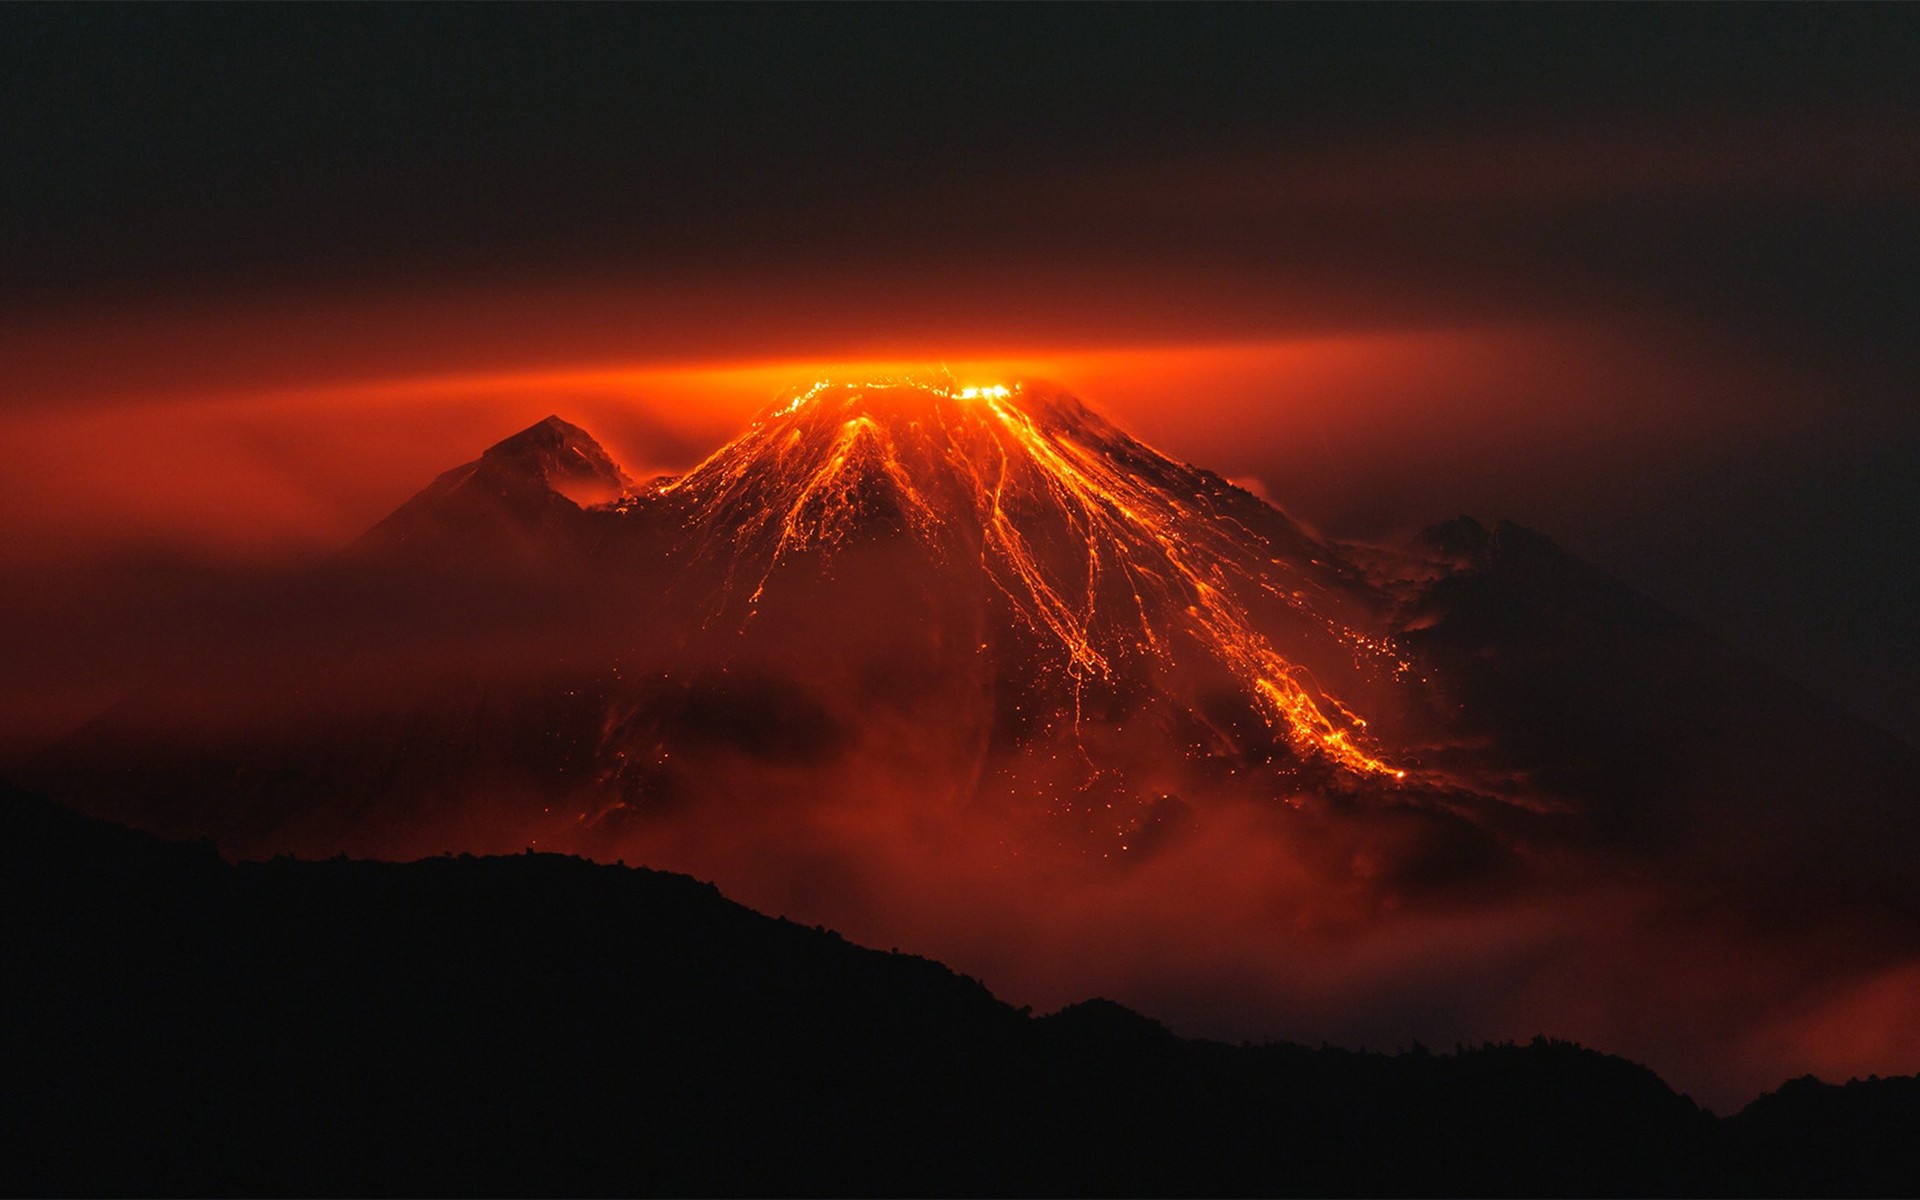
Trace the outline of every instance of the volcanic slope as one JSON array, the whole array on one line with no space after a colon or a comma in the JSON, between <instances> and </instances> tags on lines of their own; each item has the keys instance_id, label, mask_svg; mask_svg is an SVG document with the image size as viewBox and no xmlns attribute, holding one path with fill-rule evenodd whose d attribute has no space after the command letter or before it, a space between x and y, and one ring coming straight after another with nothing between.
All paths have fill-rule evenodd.
<instances>
[{"instance_id":1,"label":"volcanic slope","mask_svg":"<svg viewBox=\"0 0 1920 1200\"><path fill-rule=\"evenodd\" d=\"M618 509L623 525L669 527L673 583L664 599L664 623L694 632L703 656L782 665L817 680L840 675L868 709L874 696L938 696L945 727L967 727L996 770L1011 769L1022 784L1067 799L1164 796L1195 778L1166 764L1216 763L1221 774L1251 770L1349 787L1396 787L1410 771L1375 735L1363 711L1403 718L1418 691L1407 661L1383 633L1394 601L1337 551L1267 505L1209 473L1166 459L1054 389L888 381L813 385L766 410L750 429L684 476L662 481ZM659 554L654 537L643 538L645 559Z\"/></svg>"},{"instance_id":2,"label":"volcanic slope","mask_svg":"<svg viewBox=\"0 0 1920 1200\"><path fill-rule=\"evenodd\" d=\"M1348 624L1373 598L1352 569L1274 510L1257 508L1216 477L1172 462L1119 431L1061 392L892 384L817 385L786 402L689 475L660 486L659 497L687 513L696 552L721 562L715 604L747 621L754 618L784 564L829 558L855 539L908 535L920 541L943 572L973 571L990 590L995 615L1014 627L1044 673L1063 678L1075 714L1125 707L1129 689L1197 653L1239 685L1276 735L1296 749L1358 774L1402 778L1406 773L1361 748L1365 720L1316 682L1312 670L1255 627L1254 609L1287 617L1289 651L1380 678L1406 669L1390 645Z\"/></svg>"},{"instance_id":3,"label":"volcanic slope","mask_svg":"<svg viewBox=\"0 0 1920 1200\"><path fill-rule=\"evenodd\" d=\"M963 388L942 380L817 384L786 396L691 472L637 487L585 432L552 417L447 474L369 534L342 571L472 569L489 552L499 577L530 561L566 561L525 623L549 622L555 649L532 678L475 652L441 689L408 685L406 701L319 728L306 715L275 721L282 696L309 693L296 666L246 712L262 728L224 731L200 745L138 735L139 703L95 724L31 777L95 810L181 835L244 836L232 848L379 851L382 823L405 825L407 852L552 843L562 832L543 819L565 811L574 833L717 803L716 796L895 794L904 779L919 796L999 808L1047 838L1098 856L1138 852L1214 796L1293 802L1330 794L1399 808L1462 791L1421 775L1419 745L1429 690L1387 633L1400 601L1345 554L1247 492L1147 448L1060 391L1036 385ZM563 492L582 481L622 498L583 509ZM462 795L487 796L485 822L453 819ZM109 783L126 803L102 803L75 773ZM192 758L191 786L164 786ZM344 814L329 836L328 803Z\"/></svg>"}]
</instances>

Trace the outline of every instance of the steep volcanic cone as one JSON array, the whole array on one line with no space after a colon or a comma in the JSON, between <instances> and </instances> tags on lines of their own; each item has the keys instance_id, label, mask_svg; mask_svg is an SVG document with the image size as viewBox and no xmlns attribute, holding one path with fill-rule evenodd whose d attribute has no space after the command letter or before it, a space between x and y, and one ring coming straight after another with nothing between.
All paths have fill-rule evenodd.
<instances>
[{"instance_id":1,"label":"steep volcanic cone","mask_svg":"<svg viewBox=\"0 0 1920 1200\"><path fill-rule=\"evenodd\" d=\"M922 538L942 561L977 569L1042 661L1026 664L1064 678L1082 715L1092 689L1111 704L1129 677L1164 674L1185 650L1208 655L1245 686L1274 731L1297 749L1359 774L1405 776L1356 745L1363 721L1253 627L1247 612L1257 598L1291 612L1299 638L1341 646L1362 670L1404 669L1386 645L1341 623L1365 595L1355 574L1278 513L1256 509L1215 476L1174 463L1112 427L1065 394L1006 387L959 389L908 382L815 387L792 398L694 472L661 488L707 530L732 526L722 604L749 581L745 615L750 620L782 563L799 556L831 554L850 540L885 533Z\"/></svg>"},{"instance_id":2,"label":"steep volcanic cone","mask_svg":"<svg viewBox=\"0 0 1920 1200\"><path fill-rule=\"evenodd\" d=\"M1202 807L1229 800L1310 812L1331 804L1488 823L1507 808L1431 769L1432 690L1387 634L1405 602L1348 554L1211 473L1169 460L1048 386L887 380L810 386L776 401L740 436L688 473L637 487L585 430L551 417L444 475L365 536L288 621L288 644L316 647L311 662L277 663L257 694L227 705L243 728L141 730L143 716L184 711L182 704L138 698L48 758L43 777L102 812L187 835L212 835L234 851L413 853L542 845L614 855L666 822L782 823L795 805L962 812L1003 831L1010 855L1047 843L1087 858L1142 857ZM358 682L341 664L417 662L419 645L484 617L441 675ZM313 614L359 613L349 629L302 630ZM347 697L340 711L313 711L318 696Z\"/></svg>"},{"instance_id":3,"label":"steep volcanic cone","mask_svg":"<svg viewBox=\"0 0 1920 1200\"><path fill-rule=\"evenodd\" d=\"M840 722L870 726L885 712L918 726L917 744L940 743L939 774L919 776L927 790L959 788L1064 815L1104 853L1127 850L1205 787L1286 795L1307 788L1404 794L1410 766L1376 737L1364 711L1392 726L1416 706L1418 686L1384 629L1393 601L1340 553L1264 503L1207 472L1174 462L1123 433L1062 392L1032 385L961 388L947 381L820 382L769 407L749 430L694 469L622 505L606 542L632 564L669 562L671 583L648 624L682 631L680 663L725 663L730 670L802 680ZM667 734L643 703L621 712L607 742L625 803L642 809L659 776L634 750Z\"/></svg>"}]
</instances>

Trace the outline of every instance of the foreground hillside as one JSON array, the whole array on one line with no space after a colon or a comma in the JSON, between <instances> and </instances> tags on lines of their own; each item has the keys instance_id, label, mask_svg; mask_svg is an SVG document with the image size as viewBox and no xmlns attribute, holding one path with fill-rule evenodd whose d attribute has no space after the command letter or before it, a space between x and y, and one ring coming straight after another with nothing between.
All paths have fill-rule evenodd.
<instances>
[{"instance_id":1,"label":"foreground hillside","mask_svg":"<svg viewBox=\"0 0 1920 1200\"><path fill-rule=\"evenodd\" d=\"M854 947L832 933L759 916L686 877L544 855L389 864L353 861L224 863L207 846L164 843L9 791L1 796L0 1008L7 1095L0 1187L10 1193L937 1194L1571 1194L1656 1193L1911 1194L1920 1189L1920 1085L1910 1078L1832 1087L1800 1080L1721 1122L1639 1066L1562 1042L1384 1054L1278 1045L1239 1047L1176 1038L1152 1021L1100 1000L1037 1019L929 960Z\"/></svg>"}]
</instances>

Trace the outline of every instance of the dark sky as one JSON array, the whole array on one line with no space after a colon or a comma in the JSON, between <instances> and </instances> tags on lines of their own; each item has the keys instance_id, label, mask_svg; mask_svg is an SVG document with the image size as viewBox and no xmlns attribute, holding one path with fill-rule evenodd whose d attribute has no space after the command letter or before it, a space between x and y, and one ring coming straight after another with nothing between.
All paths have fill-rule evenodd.
<instances>
[{"instance_id":1,"label":"dark sky","mask_svg":"<svg viewBox=\"0 0 1920 1200\"><path fill-rule=\"evenodd\" d=\"M850 250L932 260L962 249L1025 257L1060 232L1012 202L971 228L927 200L991 180L1025 190L1055 172L1169 169L1175 161L1297 160L1428 142L1457 149L1526 134L1579 153L1618 153L1641 137L1665 142L1623 170L1663 171L1658 155L1705 158L1756 154L1805 177L1750 202L1564 206L1588 226L1502 231L1534 244L1569 235L1554 257L1618 280L1697 286L1700 302L1808 321L1810 336L1886 337L1912 315L1913 242L1900 238L1912 196L1826 176L1864 173L1912 184L1914 165L1873 161L1910 145L1920 90L1912 64L1920 18L1898 7L1146 7L734 7L14 7L6 15L7 161L5 277L16 301L198 287L348 285L460 271L550 273L837 261ZM1137 241L1142 254L1232 255L1229 230L1159 225L1080 233L1064 253ZM1425 264L1471 270L1474 258L1519 251L1454 212L1404 236ZM1705 135L1733 129L1761 138L1761 147L1731 147ZM1846 206L1819 204L1834 190L1858 193Z\"/></svg>"},{"instance_id":2,"label":"dark sky","mask_svg":"<svg viewBox=\"0 0 1920 1200\"><path fill-rule=\"evenodd\" d=\"M1337 532L1363 537L1463 509L1528 518L1641 587L1910 738L1920 737L1920 633L1913 618L1920 505L1920 10L1910 6L1530 6L488 7L11 5L0 11L0 354L10 410L94 412L137 382L157 389L543 365L558 359L791 358L965 346L1126 347L1463 328L1580 330L1581 358L1542 336L1523 407L1473 406L1460 392L1501 387L1509 340L1487 340L1471 375L1402 383L1399 413L1436 396L1390 472L1367 473L1335 429L1316 483L1245 399L1245 437L1183 444L1176 423L1141 406L1148 433L1228 470L1261 474L1274 496ZM1527 461L1541 407L1568 413L1556 454ZM1567 444L1631 442L1569 472ZM46 490L9 507L8 520L40 520ZM1403 461L1425 443L1436 466L1424 475Z\"/></svg>"}]
</instances>

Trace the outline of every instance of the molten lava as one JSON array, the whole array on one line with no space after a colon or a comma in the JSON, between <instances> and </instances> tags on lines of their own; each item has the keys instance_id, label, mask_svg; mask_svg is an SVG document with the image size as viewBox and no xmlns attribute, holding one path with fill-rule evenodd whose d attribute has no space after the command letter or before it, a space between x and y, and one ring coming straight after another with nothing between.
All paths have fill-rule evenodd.
<instances>
[{"instance_id":1,"label":"molten lava","mask_svg":"<svg viewBox=\"0 0 1920 1200\"><path fill-rule=\"evenodd\" d=\"M750 622L782 567L806 556L830 556L850 541L883 530L923 542L939 565L977 568L1017 622L1043 642L1041 669L1064 678L1078 730L1090 688L1169 673L1194 654L1225 669L1285 743L1357 775L1402 780L1407 774L1367 746L1366 722L1255 624L1252 612L1279 605L1295 627L1340 644L1361 672L1392 678L1407 669L1390 640L1355 629L1340 616L1366 588L1332 553L1269 508L1208 473L1176 463L1116 429L1065 394L1024 385L958 387L943 381L884 380L850 384L816 383L773 406L745 433L692 471L658 486L653 500L677 508L686 529L699 531L693 554L723 557L728 563L718 603L742 596L739 619Z\"/></svg>"}]
</instances>

